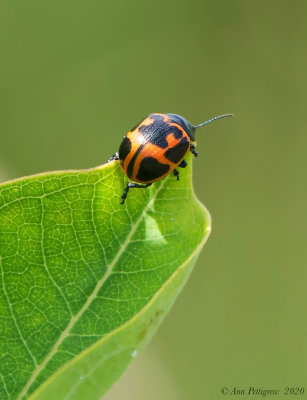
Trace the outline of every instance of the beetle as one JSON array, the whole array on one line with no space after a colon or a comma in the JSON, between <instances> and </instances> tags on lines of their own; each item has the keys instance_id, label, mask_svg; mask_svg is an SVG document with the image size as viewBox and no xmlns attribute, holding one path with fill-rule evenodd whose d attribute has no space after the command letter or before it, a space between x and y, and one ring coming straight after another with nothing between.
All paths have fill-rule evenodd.
<instances>
[{"instance_id":1,"label":"beetle","mask_svg":"<svg viewBox=\"0 0 307 400\"><path fill-rule=\"evenodd\" d=\"M133 181L128 183L121 198L121 204L124 203L131 188L145 188L149 186L154 182L163 178L172 172L179 181L179 172L177 167L184 168L188 165L184 159L189 151L196 157L198 154L193 143L195 140L195 130L218 119L231 116L234 114L225 114L214 117L200 124L194 126L184 118L176 114L167 114L151 113L124 136L118 151L109 160L119 160L121 168L128 178Z\"/></svg>"}]
</instances>

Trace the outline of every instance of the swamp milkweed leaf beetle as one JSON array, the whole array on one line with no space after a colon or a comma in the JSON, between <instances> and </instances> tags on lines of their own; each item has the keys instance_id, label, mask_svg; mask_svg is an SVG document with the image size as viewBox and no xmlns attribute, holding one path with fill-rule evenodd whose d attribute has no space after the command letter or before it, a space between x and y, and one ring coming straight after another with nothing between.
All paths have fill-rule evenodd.
<instances>
[{"instance_id":1,"label":"swamp milkweed leaf beetle","mask_svg":"<svg viewBox=\"0 0 307 400\"><path fill-rule=\"evenodd\" d=\"M191 124L184 118L175 114L165 114L153 113L148 116L132 129L124 136L119 149L119 152L114 154L108 161L119 160L123 172L134 182L129 182L124 190L121 203L124 203L131 188L145 188L173 172L174 176L179 180L179 172L176 167L184 168L188 165L184 159L189 150L196 158L197 154L193 141L195 141L195 130L218 119L231 116L234 114L225 114L214 117L202 123L195 126Z\"/></svg>"}]
</instances>

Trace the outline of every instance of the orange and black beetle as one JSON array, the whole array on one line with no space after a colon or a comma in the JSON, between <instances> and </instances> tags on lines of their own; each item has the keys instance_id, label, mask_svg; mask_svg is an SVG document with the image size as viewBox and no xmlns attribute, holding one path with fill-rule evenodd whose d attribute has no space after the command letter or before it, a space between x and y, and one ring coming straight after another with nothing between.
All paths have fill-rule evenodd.
<instances>
[{"instance_id":1,"label":"orange and black beetle","mask_svg":"<svg viewBox=\"0 0 307 400\"><path fill-rule=\"evenodd\" d=\"M195 129L218 119L225 117L232 116L232 114L226 114L215 117L198 125L194 126L181 116L174 114L161 114L153 113L144 119L124 136L118 152L114 154L110 160L119 160L122 170L133 182L128 183L124 191L121 204L124 203L130 188L145 188L172 172L179 179L179 171L175 168L179 167L184 168L187 164L184 158L189 150L197 157L195 146L190 142L195 140Z\"/></svg>"}]
</instances>

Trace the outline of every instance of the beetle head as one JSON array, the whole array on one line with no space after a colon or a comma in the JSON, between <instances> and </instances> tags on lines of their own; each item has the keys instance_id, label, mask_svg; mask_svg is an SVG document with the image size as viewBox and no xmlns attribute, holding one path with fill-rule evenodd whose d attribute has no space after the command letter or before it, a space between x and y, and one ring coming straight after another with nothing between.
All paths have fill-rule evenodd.
<instances>
[{"instance_id":1,"label":"beetle head","mask_svg":"<svg viewBox=\"0 0 307 400\"><path fill-rule=\"evenodd\" d=\"M195 126L191 124L184 118L178 115L174 114L167 114L172 121L178 124L183 127L190 137L192 141L195 141L195 130L200 127L204 126L214 121L225 117L230 117L234 115L232 114L225 114L214 117L202 123Z\"/></svg>"}]
</instances>

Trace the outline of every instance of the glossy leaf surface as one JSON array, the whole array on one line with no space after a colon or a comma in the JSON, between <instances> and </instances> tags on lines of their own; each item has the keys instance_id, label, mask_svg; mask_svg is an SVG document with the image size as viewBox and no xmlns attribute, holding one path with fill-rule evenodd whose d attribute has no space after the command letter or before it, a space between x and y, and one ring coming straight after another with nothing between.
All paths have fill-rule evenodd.
<instances>
[{"instance_id":1,"label":"glossy leaf surface","mask_svg":"<svg viewBox=\"0 0 307 400\"><path fill-rule=\"evenodd\" d=\"M210 216L195 197L191 184L191 169L180 170L180 182L170 176L146 189L132 189L125 204L120 205L120 197L127 181L116 162L111 162L100 167L88 170L55 172L28 177L0 185L0 271L1 281L0 302L0 399L99 399L118 378L132 359L151 336L185 283L197 256L210 231Z\"/></svg>"}]
</instances>

